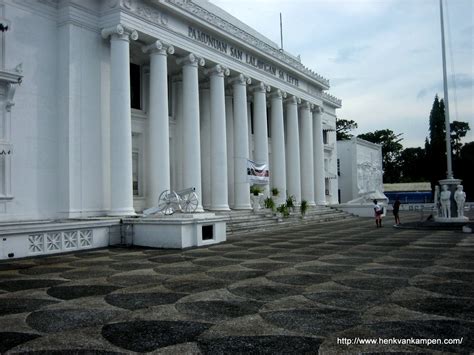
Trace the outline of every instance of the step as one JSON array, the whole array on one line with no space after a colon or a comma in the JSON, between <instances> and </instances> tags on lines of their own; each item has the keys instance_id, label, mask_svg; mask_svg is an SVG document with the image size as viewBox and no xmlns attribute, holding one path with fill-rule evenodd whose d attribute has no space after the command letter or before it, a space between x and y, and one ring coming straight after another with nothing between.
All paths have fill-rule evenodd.
<instances>
[{"instance_id":1,"label":"step","mask_svg":"<svg viewBox=\"0 0 474 355\"><path fill-rule=\"evenodd\" d=\"M297 209L288 217L279 222L274 215L270 216L268 212L262 211L257 212L249 211L231 211L218 214L226 215L230 219L227 223L227 234L232 235L243 234L258 231L268 231L292 228L296 225L302 225L312 223L318 223L351 218L355 217L347 212L328 207L317 206L309 208L304 219L302 219L298 209Z\"/></svg>"}]
</instances>

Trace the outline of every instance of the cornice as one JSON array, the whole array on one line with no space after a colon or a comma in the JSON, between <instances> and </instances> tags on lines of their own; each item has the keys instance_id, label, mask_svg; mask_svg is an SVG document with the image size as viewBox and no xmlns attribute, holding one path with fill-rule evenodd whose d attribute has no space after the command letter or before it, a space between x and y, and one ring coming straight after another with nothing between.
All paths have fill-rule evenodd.
<instances>
[{"instance_id":1,"label":"cornice","mask_svg":"<svg viewBox=\"0 0 474 355\"><path fill-rule=\"evenodd\" d=\"M258 49L268 55L290 66L319 84L319 85L325 89L329 89L329 80L316 73L282 51L262 41L254 36L216 15L198 5L191 0L161 0L160 2L176 7L202 20L239 39L253 47Z\"/></svg>"},{"instance_id":2,"label":"cornice","mask_svg":"<svg viewBox=\"0 0 474 355\"><path fill-rule=\"evenodd\" d=\"M53 20L57 20L56 19L58 8L59 0L8 0L10 1L5 1L5 3L25 9L32 11L37 15L45 17Z\"/></svg>"},{"instance_id":3,"label":"cornice","mask_svg":"<svg viewBox=\"0 0 474 355\"><path fill-rule=\"evenodd\" d=\"M156 25L167 27L169 20L167 14L163 13L162 11L158 10L156 6L151 6L147 4L142 1L130 0L108 0L106 12L114 9L119 8L123 10L128 11L143 19L148 21Z\"/></svg>"},{"instance_id":4,"label":"cornice","mask_svg":"<svg viewBox=\"0 0 474 355\"><path fill-rule=\"evenodd\" d=\"M342 106L342 101L334 96L327 93L323 92L321 96L321 97L326 103L330 103L331 104L335 107L337 108L341 108Z\"/></svg>"}]
</instances>

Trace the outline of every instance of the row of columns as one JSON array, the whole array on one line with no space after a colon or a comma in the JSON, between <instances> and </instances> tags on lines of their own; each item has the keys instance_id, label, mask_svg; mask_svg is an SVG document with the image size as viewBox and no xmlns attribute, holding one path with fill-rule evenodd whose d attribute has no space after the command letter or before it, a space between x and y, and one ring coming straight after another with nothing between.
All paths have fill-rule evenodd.
<instances>
[{"instance_id":1,"label":"row of columns","mask_svg":"<svg viewBox=\"0 0 474 355\"><path fill-rule=\"evenodd\" d=\"M182 66L182 93L179 106L181 113L180 135L182 186L195 188L200 200L198 211L203 211L203 206L212 210L229 210L229 196L235 209L250 209L249 182L247 176L247 161L249 157L249 115L247 97L247 87L252 81L242 74L227 80L233 90L233 96L226 98L224 77L229 75L229 70L219 65L203 70L209 77L209 88L204 88L199 93L198 66L204 66L205 60L192 54L177 59L177 64ZM311 205L325 203L321 110L314 110L311 117L311 105L307 102L302 103L298 116L298 106L302 101L294 96L286 98L287 94L278 89L270 94L272 150L272 185L280 191L278 204L286 201L286 191L298 201L305 199ZM129 56L129 41L138 39L136 31L121 25L102 30L102 37L111 39L111 215L133 215L131 120ZM150 94L149 121L149 204L155 205L161 191L170 189L170 162L167 69L167 55L174 53L174 47L159 40L141 49L150 55ZM261 82L249 88L253 93L254 136L254 160L258 162L269 162L267 122L267 95L270 91L270 87ZM286 105L286 130L284 119L284 101ZM228 154L228 141L233 141ZM210 159L201 159L201 152ZM233 165L227 162L233 156ZM269 194L268 184L265 193ZM230 179L234 184L228 185Z\"/></svg>"}]
</instances>

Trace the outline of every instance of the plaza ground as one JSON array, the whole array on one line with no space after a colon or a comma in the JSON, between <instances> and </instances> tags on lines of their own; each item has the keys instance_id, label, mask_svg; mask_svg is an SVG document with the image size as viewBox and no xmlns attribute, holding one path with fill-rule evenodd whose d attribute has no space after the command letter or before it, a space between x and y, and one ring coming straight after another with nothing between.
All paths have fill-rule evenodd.
<instances>
[{"instance_id":1,"label":"plaza ground","mask_svg":"<svg viewBox=\"0 0 474 355\"><path fill-rule=\"evenodd\" d=\"M172 354L204 353L215 354L246 353L369 353L390 352L469 353L474 351L474 235L451 231L430 231L392 228L392 216L386 218L384 227L377 229L372 219L358 218L295 227L276 233L261 232L232 238L225 243L204 248L185 250L168 250L116 247L72 254L2 262L0 266L0 353L71 354L102 354L144 352ZM402 222L419 218L419 214L406 212L401 214ZM355 344L367 341L375 343L368 345Z\"/></svg>"}]
</instances>

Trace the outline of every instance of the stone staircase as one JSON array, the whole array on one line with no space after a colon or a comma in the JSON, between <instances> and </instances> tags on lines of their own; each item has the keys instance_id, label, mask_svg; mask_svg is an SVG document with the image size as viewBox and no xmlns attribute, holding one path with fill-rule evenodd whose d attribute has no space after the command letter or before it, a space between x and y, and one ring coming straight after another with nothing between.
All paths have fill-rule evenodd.
<instances>
[{"instance_id":1,"label":"stone staircase","mask_svg":"<svg viewBox=\"0 0 474 355\"><path fill-rule=\"evenodd\" d=\"M226 228L228 236L237 235L258 231L269 231L283 229L293 226L305 224L332 221L350 218L355 218L352 214L329 207L323 206L318 206L314 207L309 207L304 219L302 219L298 208L287 217L279 220L270 210L263 209L257 212L249 210L243 211L220 212L219 215L224 215L229 217Z\"/></svg>"}]
</instances>

